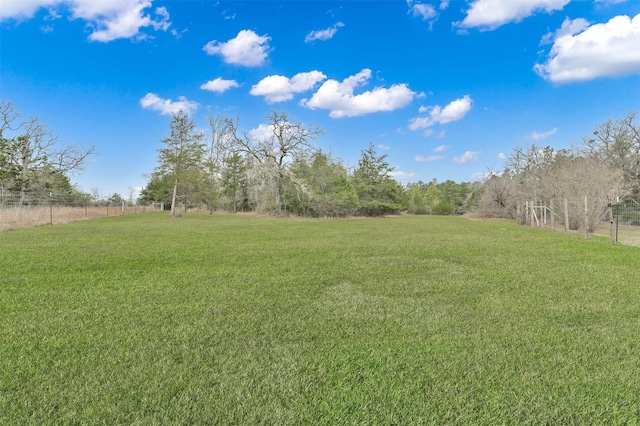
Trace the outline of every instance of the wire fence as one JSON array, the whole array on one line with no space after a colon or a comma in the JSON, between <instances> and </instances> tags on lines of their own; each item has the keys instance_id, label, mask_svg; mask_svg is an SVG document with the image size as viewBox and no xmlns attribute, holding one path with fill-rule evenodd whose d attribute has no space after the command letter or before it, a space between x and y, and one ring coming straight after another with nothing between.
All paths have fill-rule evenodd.
<instances>
[{"instance_id":1,"label":"wire fence","mask_svg":"<svg viewBox=\"0 0 640 426\"><path fill-rule=\"evenodd\" d=\"M640 226L640 203L632 198L627 198L620 201L613 205L613 214L617 225Z\"/></svg>"},{"instance_id":2,"label":"wire fence","mask_svg":"<svg viewBox=\"0 0 640 426\"><path fill-rule=\"evenodd\" d=\"M49 192L19 192L0 189L0 232L21 228L68 223L70 222L104 217L128 215L163 210L164 206L160 203L153 203L146 205L142 205L122 200L93 200L90 196L83 194L69 194Z\"/></svg>"}]
</instances>

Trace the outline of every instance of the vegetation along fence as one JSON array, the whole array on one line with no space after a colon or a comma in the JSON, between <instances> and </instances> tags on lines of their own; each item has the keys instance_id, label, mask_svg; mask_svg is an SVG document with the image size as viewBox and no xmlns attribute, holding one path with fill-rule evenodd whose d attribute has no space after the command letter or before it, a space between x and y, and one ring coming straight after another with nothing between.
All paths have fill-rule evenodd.
<instances>
[{"instance_id":1,"label":"vegetation along fence","mask_svg":"<svg viewBox=\"0 0 640 426\"><path fill-rule=\"evenodd\" d=\"M50 225L103 217L142 213L163 209L163 205L159 203L152 203L144 205L137 204L123 200L96 200L85 194L69 194L50 192L21 192L4 190L0 188L0 232L15 229L50 224Z\"/></svg>"}]
</instances>

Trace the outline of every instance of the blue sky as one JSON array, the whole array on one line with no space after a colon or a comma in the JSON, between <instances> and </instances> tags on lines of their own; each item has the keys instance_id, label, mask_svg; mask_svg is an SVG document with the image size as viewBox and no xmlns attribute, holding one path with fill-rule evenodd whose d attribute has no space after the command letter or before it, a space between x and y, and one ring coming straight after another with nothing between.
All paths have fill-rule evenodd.
<instances>
[{"instance_id":1,"label":"blue sky","mask_svg":"<svg viewBox=\"0 0 640 426\"><path fill-rule=\"evenodd\" d=\"M373 143L395 168L394 176L402 183L435 180L474 181L490 170L500 171L512 148L532 144L566 149L603 122L640 108L640 0L435 0L357 1L61 0L2 0L0 7L0 99L12 102L24 116L38 116L64 143L94 145L99 152L72 181L85 192L97 187L106 195L117 192L126 197L130 187L142 187L155 166L161 139L167 136L171 112L183 107L206 134L208 114L238 117L242 131L259 129L271 110L285 111L293 121L317 125L325 131L315 145L343 160L347 166L356 166L361 151Z\"/></svg>"}]
</instances>

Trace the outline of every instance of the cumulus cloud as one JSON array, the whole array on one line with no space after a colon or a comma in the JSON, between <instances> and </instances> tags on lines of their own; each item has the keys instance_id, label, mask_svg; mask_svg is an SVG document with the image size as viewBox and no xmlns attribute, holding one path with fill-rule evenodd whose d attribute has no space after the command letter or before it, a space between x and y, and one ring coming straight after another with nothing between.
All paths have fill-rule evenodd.
<instances>
[{"instance_id":1,"label":"cumulus cloud","mask_svg":"<svg viewBox=\"0 0 640 426\"><path fill-rule=\"evenodd\" d=\"M600 77L614 77L632 74L640 73L640 13L632 18L625 15L617 16L604 23L596 24L586 27L582 22L570 21L565 21L560 29L556 34L548 59L545 63L535 65L534 69L536 73L545 79L557 83L564 83L591 80Z\"/></svg>"},{"instance_id":2,"label":"cumulus cloud","mask_svg":"<svg viewBox=\"0 0 640 426\"><path fill-rule=\"evenodd\" d=\"M532 139L537 141L540 140L545 139L557 133L557 128L554 128L546 132L538 133L537 131L533 131L528 137Z\"/></svg>"},{"instance_id":3,"label":"cumulus cloud","mask_svg":"<svg viewBox=\"0 0 640 426\"><path fill-rule=\"evenodd\" d=\"M55 6L64 2L61 0L4 0L0 9L0 21L12 19L17 20L26 20L32 18L37 11L42 8Z\"/></svg>"},{"instance_id":4,"label":"cumulus cloud","mask_svg":"<svg viewBox=\"0 0 640 426\"><path fill-rule=\"evenodd\" d=\"M417 174L415 173L409 173L401 171L393 171L388 174L393 178L399 180L404 180L413 178L417 176Z\"/></svg>"},{"instance_id":5,"label":"cumulus cloud","mask_svg":"<svg viewBox=\"0 0 640 426\"><path fill-rule=\"evenodd\" d=\"M233 80L226 80L220 77L209 81L201 85L200 87L202 90L206 90L218 93L222 93L232 88L240 87L240 85L237 81Z\"/></svg>"},{"instance_id":6,"label":"cumulus cloud","mask_svg":"<svg viewBox=\"0 0 640 426\"><path fill-rule=\"evenodd\" d=\"M445 157L440 155L436 155L422 156L419 155L414 158L415 161L420 162L429 162L438 161L444 159Z\"/></svg>"},{"instance_id":7,"label":"cumulus cloud","mask_svg":"<svg viewBox=\"0 0 640 426\"><path fill-rule=\"evenodd\" d=\"M361 72L346 78L341 82L331 79L325 81L311 98L302 100L301 105L313 109L319 108L330 110L330 117L334 118L358 116L381 111L392 111L403 107L410 103L417 94L409 89L406 84L394 84L388 88L376 87L372 90L357 94L353 94L356 88L367 83L371 77L371 69L363 69Z\"/></svg>"},{"instance_id":8,"label":"cumulus cloud","mask_svg":"<svg viewBox=\"0 0 640 426\"><path fill-rule=\"evenodd\" d=\"M409 8L409 12L415 17L419 17L423 20L427 20L431 19L436 18L438 14L433 6L429 4L419 3L412 0L407 0L407 4ZM444 4L444 8L446 8L448 4ZM441 5L442 9L444 1Z\"/></svg>"},{"instance_id":9,"label":"cumulus cloud","mask_svg":"<svg viewBox=\"0 0 640 426\"><path fill-rule=\"evenodd\" d=\"M177 112L181 109L185 114L190 115L198 109L198 103L187 100L184 96L180 96L176 102L169 99L162 99L156 94L152 93L148 93L140 100L140 104L143 108L158 111L164 115L169 115Z\"/></svg>"},{"instance_id":10,"label":"cumulus cloud","mask_svg":"<svg viewBox=\"0 0 640 426\"><path fill-rule=\"evenodd\" d=\"M152 11L148 11L152 6L152 0L91 1L87 0L16 0L14 1L5 1L0 11L0 21L10 19L22 20L31 18L40 8L48 7L52 16L60 16L55 7L66 6L71 11L71 19L80 19L86 21L90 30L89 41L107 42L123 38L145 39L149 36L140 30L144 28L151 28L157 31L167 31L171 24L169 13L165 7L157 7Z\"/></svg>"},{"instance_id":11,"label":"cumulus cloud","mask_svg":"<svg viewBox=\"0 0 640 426\"><path fill-rule=\"evenodd\" d=\"M249 139L257 141L267 141L274 137L274 131L275 127L271 124L260 124L257 128L251 129L248 133Z\"/></svg>"},{"instance_id":12,"label":"cumulus cloud","mask_svg":"<svg viewBox=\"0 0 640 426\"><path fill-rule=\"evenodd\" d=\"M566 18L560 28L554 32L550 32L545 35L542 39L540 43L542 45L550 44L559 38L563 37L567 35L573 35L578 33L589 27L590 23L586 20L582 18L580 18L573 20Z\"/></svg>"},{"instance_id":13,"label":"cumulus cloud","mask_svg":"<svg viewBox=\"0 0 640 426\"><path fill-rule=\"evenodd\" d=\"M436 152L441 153L439 152L444 152L450 149L452 147L448 145L441 145L437 147L432 151Z\"/></svg>"},{"instance_id":14,"label":"cumulus cloud","mask_svg":"<svg viewBox=\"0 0 640 426\"><path fill-rule=\"evenodd\" d=\"M479 157L480 153L479 151L466 151L462 156L453 158L453 161L459 164L462 164L473 161L477 161L478 157Z\"/></svg>"},{"instance_id":15,"label":"cumulus cloud","mask_svg":"<svg viewBox=\"0 0 640 426\"><path fill-rule=\"evenodd\" d=\"M311 89L318 83L326 79L326 75L319 71L315 71L299 73L290 78L279 75L272 75L264 78L250 89L250 94L256 96L264 96L267 102L272 103L287 101L292 99L294 93L299 93L307 91Z\"/></svg>"},{"instance_id":16,"label":"cumulus cloud","mask_svg":"<svg viewBox=\"0 0 640 426\"><path fill-rule=\"evenodd\" d=\"M498 159L506 159L508 158L507 154L500 152L497 156Z\"/></svg>"},{"instance_id":17,"label":"cumulus cloud","mask_svg":"<svg viewBox=\"0 0 640 426\"><path fill-rule=\"evenodd\" d=\"M236 37L225 42L220 42L216 40L212 40L205 45L202 49L209 55L221 55L226 63L251 67L263 66L269 51L269 43L270 37L265 35L261 36L251 30L241 30Z\"/></svg>"},{"instance_id":18,"label":"cumulus cloud","mask_svg":"<svg viewBox=\"0 0 640 426\"><path fill-rule=\"evenodd\" d=\"M571 1L569 0L475 0L471 5L464 20L455 24L463 28L468 28L479 27L489 29L494 29L510 22L519 22L528 17L540 11L550 13L554 11L561 10Z\"/></svg>"},{"instance_id":19,"label":"cumulus cloud","mask_svg":"<svg viewBox=\"0 0 640 426\"><path fill-rule=\"evenodd\" d=\"M330 39L337 33L338 29L344 26L343 22L338 22L332 26L324 30L312 31L305 36L305 42L312 42L318 40L324 41Z\"/></svg>"},{"instance_id":20,"label":"cumulus cloud","mask_svg":"<svg viewBox=\"0 0 640 426\"><path fill-rule=\"evenodd\" d=\"M376 146L380 149L385 150L389 150L390 148L391 147L383 144L379 144Z\"/></svg>"},{"instance_id":21,"label":"cumulus cloud","mask_svg":"<svg viewBox=\"0 0 640 426\"><path fill-rule=\"evenodd\" d=\"M422 117L418 117L411 119L408 126L410 130L415 130L427 128L437 124L444 124L462 119L472 108L472 100L467 94L464 97L453 101L443 108L440 106L420 107L419 112L423 113L427 113L427 115Z\"/></svg>"}]
</instances>

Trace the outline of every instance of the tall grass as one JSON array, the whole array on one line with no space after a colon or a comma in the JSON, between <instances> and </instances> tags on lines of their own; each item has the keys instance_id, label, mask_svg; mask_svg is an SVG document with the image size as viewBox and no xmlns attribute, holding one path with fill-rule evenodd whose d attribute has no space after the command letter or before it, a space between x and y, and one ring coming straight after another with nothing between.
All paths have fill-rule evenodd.
<instances>
[{"instance_id":1,"label":"tall grass","mask_svg":"<svg viewBox=\"0 0 640 426\"><path fill-rule=\"evenodd\" d=\"M76 221L105 217L150 212L154 210L149 206L126 206L123 208L119 206L93 206L79 207L57 206L51 207L47 206L23 207L0 207L0 232L16 229L52 224L64 224Z\"/></svg>"},{"instance_id":2,"label":"tall grass","mask_svg":"<svg viewBox=\"0 0 640 426\"><path fill-rule=\"evenodd\" d=\"M610 245L608 239L549 233L504 222L474 222L452 217L410 217L358 220L288 220L216 215L191 215L171 220L163 213L79 222L63 226L26 229L0 234L0 424L637 424L640 420L640 290L639 249Z\"/></svg>"}]
</instances>

